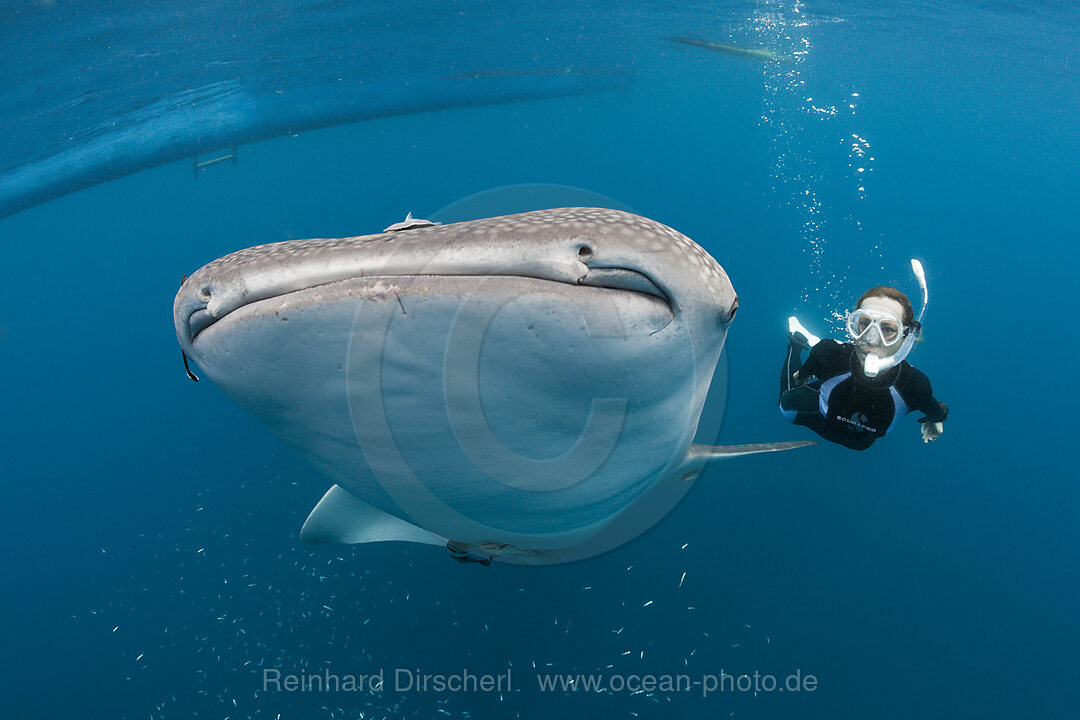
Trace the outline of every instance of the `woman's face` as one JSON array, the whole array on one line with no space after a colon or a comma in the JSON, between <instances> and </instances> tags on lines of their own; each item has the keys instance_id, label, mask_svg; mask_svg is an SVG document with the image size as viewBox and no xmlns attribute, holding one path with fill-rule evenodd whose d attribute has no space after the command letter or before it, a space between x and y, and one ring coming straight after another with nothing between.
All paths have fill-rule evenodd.
<instances>
[{"instance_id":1,"label":"woman's face","mask_svg":"<svg viewBox=\"0 0 1080 720\"><path fill-rule=\"evenodd\" d=\"M901 304L893 299L879 296L874 296L864 300L857 308L871 311L875 313L886 313L892 316L902 323L904 316L904 310ZM888 357L900 349L902 342L896 342L890 346L882 346L878 344L868 344L864 341L855 340L856 350L861 360L867 354L874 354L882 358Z\"/></svg>"}]
</instances>

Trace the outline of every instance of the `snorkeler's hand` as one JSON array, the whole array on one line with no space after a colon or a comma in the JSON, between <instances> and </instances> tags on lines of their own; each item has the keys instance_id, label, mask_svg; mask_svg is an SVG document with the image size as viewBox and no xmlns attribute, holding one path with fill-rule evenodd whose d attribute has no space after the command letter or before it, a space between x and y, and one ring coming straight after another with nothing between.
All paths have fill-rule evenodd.
<instances>
[{"instance_id":1,"label":"snorkeler's hand","mask_svg":"<svg viewBox=\"0 0 1080 720\"><path fill-rule=\"evenodd\" d=\"M921 425L921 434L924 443L928 443L937 439L943 432L943 422L923 422Z\"/></svg>"},{"instance_id":2,"label":"snorkeler's hand","mask_svg":"<svg viewBox=\"0 0 1080 720\"><path fill-rule=\"evenodd\" d=\"M809 382L809 378L801 376L799 371L793 372L793 378L797 385L805 385Z\"/></svg>"}]
</instances>

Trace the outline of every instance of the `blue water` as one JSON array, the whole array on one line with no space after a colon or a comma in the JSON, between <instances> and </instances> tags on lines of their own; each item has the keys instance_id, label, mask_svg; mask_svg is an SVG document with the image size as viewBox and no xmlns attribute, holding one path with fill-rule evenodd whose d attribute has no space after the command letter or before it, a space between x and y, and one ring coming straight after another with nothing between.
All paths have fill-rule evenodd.
<instances>
[{"instance_id":1,"label":"blue water","mask_svg":"<svg viewBox=\"0 0 1080 720\"><path fill-rule=\"evenodd\" d=\"M1075 4L949 1L672 3L390 3L54 3L0 2L0 244L0 370L6 381L0 461L7 537L0 615L6 620L0 671L5 717L184 718L580 717L893 718L1075 717L1080 569L1074 460L1077 336L1070 323L1080 231L1080 12ZM303 548L298 528L328 484L211 385L186 380L170 319L180 276L232 250L267 241L376 232L411 210L420 217L473 193L520 183L554 183L600 193L692 236L725 266L741 298L729 339L723 443L807 438L774 410L787 314L835 334L837 316L866 286L890 282L914 294L907 258L923 258L932 290L925 339L911 356L952 410L942 439L924 446L913 417L864 454L829 446L729 462L706 473L684 503L646 536L600 558L553 568L459 566L431 547ZM540 693L537 673L721 673L814 674L813 692ZM434 672L514 673L512 692L262 693L263 669L360 674L399 667ZM789 63L706 52L666 42L674 34L771 50L795 58ZM192 168L235 147L236 161Z\"/></svg>"}]
</instances>

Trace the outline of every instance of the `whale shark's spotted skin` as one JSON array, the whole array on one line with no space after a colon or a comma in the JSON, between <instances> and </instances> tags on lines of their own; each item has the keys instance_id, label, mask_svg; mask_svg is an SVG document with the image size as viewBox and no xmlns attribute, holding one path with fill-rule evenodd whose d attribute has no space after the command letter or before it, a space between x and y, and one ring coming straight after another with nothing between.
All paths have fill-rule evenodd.
<instances>
[{"instance_id":1,"label":"whale shark's spotted skin","mask_svg":"<svg viewBox=\"0 0 1080 720\"><path fill-rule=\"evenodd\" d=\"M599 208L566 208L536 211L469 222L471 236L481 243L487 237L494 243L517 237L524 239L537 233L549 237L555 232L587 241L611 238L620 245L646 253L675 252L690 264L698 279L702 280L717 294L724 292L730 282L720 264L699 245L678 231L653 220L621 211ZM290 258L308 258L321 255L331 262L335 255L352 253L354 243L383 243L390 252L403 252L413 247L431 244L438 246L442 238L455 236L460 224L455 223L347 238L321 238L289 241L251 247L229 254L206 265L200 274L214 275L225 269L243 272L265 264L273 265Z\"/></svg>"}]
</instances>

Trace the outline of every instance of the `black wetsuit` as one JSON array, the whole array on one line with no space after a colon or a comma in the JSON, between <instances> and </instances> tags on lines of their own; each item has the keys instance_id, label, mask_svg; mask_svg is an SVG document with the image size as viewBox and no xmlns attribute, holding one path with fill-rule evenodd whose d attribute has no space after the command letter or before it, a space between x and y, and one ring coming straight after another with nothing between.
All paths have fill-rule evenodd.
<instances>
[{"instance_id":1,"label":"black wetsuit","mask_svg":"<svg viewBox=\"0 0 1080 720\"><path fill-rule=\"evenodd\" d=\"M824 339L813 347L805 363L801 361L800 348L792 342L789 346L780 378L780 411L794 424L806 426L827 440L858 450L866 449L878 438L887 434L903 416L915 409L924 413L926 422L940 422L946 419L948 408L933 397L931 385L927 376L905 361L874 378L865 376L853 344ZM801 378L815 377L809 384L798 385L793 377L797 371Z\"/></svg>"}]
</instances>

